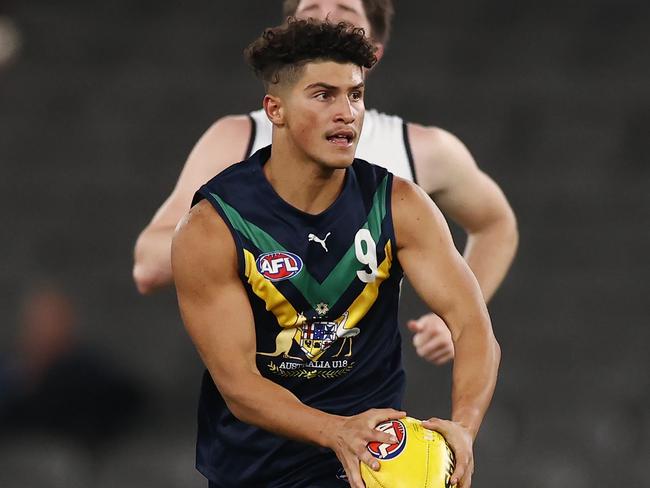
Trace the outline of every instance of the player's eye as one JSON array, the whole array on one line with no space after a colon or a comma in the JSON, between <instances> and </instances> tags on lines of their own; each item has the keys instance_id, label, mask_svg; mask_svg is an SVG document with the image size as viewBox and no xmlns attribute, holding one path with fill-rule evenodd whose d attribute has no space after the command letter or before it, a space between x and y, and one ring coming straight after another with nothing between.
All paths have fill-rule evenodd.
<instances>
[{"instance_id":1,"label":"player's eye","mask_svg":"<svg viewBox=\"0 0 650 488\"><path fill-rule=\"evenodd\" d=\"M362 100L363 96L363 95L361 91L355 91L350 93L350 99L354 101L358 101Z\"/></svg>"},{"instance_id":2,"label":"player's eye","mask_svg":"<svg viewBox=\"0 0 650 488\"><path fill-rule=\"evenodd\" d=\"M329 93L325 92L320 92L315 95L315 97L316 99L324 101L329 99L330 97Z\"/></svg>"}]
</instances>

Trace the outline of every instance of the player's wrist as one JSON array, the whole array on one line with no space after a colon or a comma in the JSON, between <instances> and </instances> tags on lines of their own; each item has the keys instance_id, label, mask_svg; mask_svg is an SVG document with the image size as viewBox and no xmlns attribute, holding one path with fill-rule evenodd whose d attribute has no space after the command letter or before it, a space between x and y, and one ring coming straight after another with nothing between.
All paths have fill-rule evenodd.
<instances>
[{"instance_id":1,"label":"player's wrist","mask_svg":"<svg viewBox=\"0 0 650 488\"><path fill-rule=\"evenodd\" d=\"M321 439L323 440L320 442L321 446L335 451L339 444L341 430L345 421L345 417L330 414L326 414L326 418L322 425L323 425Z\"/></svg>"},{"instance_id":2,"label":"player's wrist","mask_svg":"<svg viewBox=\"0 0 650 488\"><path fill-rule=\"evenodd\" d=\"M478 408L464 408L453 411L451 420L467 431L471 436L473 441L476 439L480 425L481 414Z\"/></svg>"}]
</instances>

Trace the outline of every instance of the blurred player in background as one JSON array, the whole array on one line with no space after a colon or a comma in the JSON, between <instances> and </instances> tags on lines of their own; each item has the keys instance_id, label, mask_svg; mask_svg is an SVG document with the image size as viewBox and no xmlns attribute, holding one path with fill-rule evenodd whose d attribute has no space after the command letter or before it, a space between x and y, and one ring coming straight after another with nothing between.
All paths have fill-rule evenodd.
<instances>
[{"instance_id":1,"label":"blurred player in background","mask_svg":"<svg viewBox=\"0 0 650 488\"><path fill-rule=\"evenodd\" d=\"M404 122L401 118L369 110L366 114L364 129L356 155L387 168L396 175L418 183L434 200L441 210L468 233L464 257L477 278L485 300L489 301L504 278L515 254L518 240L515 217L505 197L495 182L479 169L466 147L454 136L443 129ZM271 124L264 112L260 110L246 115L227 116L215 122L197 143L185 164L175 188L140 235L135 246L133 276L140 293L149 293L172 282L170 249L173 232L180 218L188 209L194 193L203 183L229 165L251 155L254 151L271 143ZM328 19L335 22L346 21L365 29L377 48L377 57L381 58L389 39L393 9L392 0L284 0L284 15L295 15L299 18ZM453 358L454 352L451 336L443 321L436 314L427 314L417 320L410 320L407 325L414 334L413 342L419 355L435 364L444 364Z\"/></svg>"},{"instance_id":2,"label":"blurred player in background","mask_svg":"<svg viewBox=\"0 0 650 488\"><path fill-rule=\"evenodd\" d=\"M80 337L81 320L75 301L59 284L53 282L35 287L24 297L16 340L11 350L0 353L0 437L4 435L18 437L31 433L44 432L83 443L86 448L99 448L114 440L133 426L145 406L146 398L141 386L132 378L104 351L85 343Z\"/></svg>"},{"instance_id":3,"label":"blurred player in background","mask_svg":"<svg viewBox=\"0 0 650 488\"><path fill-rule=\"evenodd\" d=\"M431 419L423 424L444 434L457 458L451 482L462 488L470 488L473 469L472 446L495 387L500 354L481 291L473 274L454 246L448 227L434 204L417 185L354 156L364 121L365 69L376 63L375 50L361 29L291 18L287 24L267 31L247 49L247 59L265 83L264 111L273 124L272 143L241 163L232 165L199 189L191 212L180 224L172 245L173 274L183 321L206 366L200 403L197 466L215 488L236 486L310 488L344 486L337 473L342 463L352 488L364 487L358 467L361 461L377 471L381 466L365 447L368 442L396 443L390 434L375 430L376 424L406 415L400 411L404 385L397 314L402 269L422 299L449 325L456 353L453 372L452 420Z\"/></svg>"}]
</instances>

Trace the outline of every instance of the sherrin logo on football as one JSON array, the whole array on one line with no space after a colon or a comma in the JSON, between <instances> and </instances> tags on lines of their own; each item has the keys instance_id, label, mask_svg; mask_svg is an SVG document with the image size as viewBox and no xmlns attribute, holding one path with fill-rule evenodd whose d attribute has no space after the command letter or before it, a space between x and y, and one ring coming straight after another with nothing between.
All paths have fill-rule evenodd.
<instances>
[{"instance_id":1,"label":"sherrin logo on football","mask_svg":"<svg viewBox=\"0 0 650 488\"><path fill-rule=\"evenodd\" d=\"M404 449L406 438L406 430L404 424L398 420L392 420L378 425L375 429L394 436L398 439L398 442L394 444L390 444L377 442L372 442L367 445L368 451L375 457L382 460L389 460L399 456Z\"/></svg>"},{"instance_id":2,"label":"sherrin logo on football","mask_svg":"<svg viewBox=\"0 0 650 488\"><path fill-rule=\"evenodd\" d=\"M275 251L262 254L257 258L256 263L257 268L260 274L270 281L275 282L291 278L299 273L303 267L302 259L296 254L286 251Z\"/></svg>"},{"instance_id":3,"label":"sherrin logo on football","mask_svg":"<svg viewBox=\"0 0 650 488\"><path fill-rule=\"evenodd\" d=\"M449 481L454 469L454 456L444 437L440 433L426 429L422 425L420 420L407 417L397 420L387 421L377 426L378 430L394 435L399 441L394 444L387 444L375 442L368 443L367 449L380 461L381 466L379 471L372 470L364 462L360 465L362 477L367 488L455 488Z\"/></svg>"}]
</instances>

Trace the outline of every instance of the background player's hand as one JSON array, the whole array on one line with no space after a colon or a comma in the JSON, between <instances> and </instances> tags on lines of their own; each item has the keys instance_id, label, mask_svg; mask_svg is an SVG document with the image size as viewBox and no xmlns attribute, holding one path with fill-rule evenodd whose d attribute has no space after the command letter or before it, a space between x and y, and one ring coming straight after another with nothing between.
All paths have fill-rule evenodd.
<instances>
[{"instance_id":1,"label":"background player's hand","mask_svg":"<svg viewBox=\"0 0 650 488\"><path fill-rule=\"evenodd\" d=\"M413 338L413 344L416 349L417 354L424 359L439 366L449 362L454 356L454 347L450 331L445 323L440 317L433 313L429 313L416 320L411 320L406 324L410 331L414 333Z\"/></svg>"},{"instance_id":2,"label":"background player's hand","mask_svg":"<svg viewBox=\"0 0 650 488\"><path fill-rule=\"evenodd\" d=\"M474 469L473 446L473 437L470 431L459 423L451 421L434 418L422 422L423 427L428 429L437 431L443 435L452 449L455 457L455 469L451 476L451 485L456 484L457 488L470 488Z\"/></svg>"},{"instance_id":3,"label":"background player's hand","mask_svg":"<svg viewBox=\"0 0 650 488\"><path fill-rule=\"evenodd\" d=\"M367 448L368 443L374 441L392 444L398 441L393 436L375 429L377 425L388 420L399 419L406 416L405 412L392 409L372 409L357 415L341 418L330 433L331 437L330 447L335 453L345 469L351 488L365 488L360 471L360 463L361 461L377 472L380 468L380 462L370 454Z\"/></svg>"}]
</instances>

